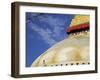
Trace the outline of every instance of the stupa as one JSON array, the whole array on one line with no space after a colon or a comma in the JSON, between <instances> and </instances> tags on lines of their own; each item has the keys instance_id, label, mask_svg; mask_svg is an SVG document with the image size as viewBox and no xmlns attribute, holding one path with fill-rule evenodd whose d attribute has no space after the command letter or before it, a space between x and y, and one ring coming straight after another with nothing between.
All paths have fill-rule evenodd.
<instances>
[{"instance_id":1,"label":"stupa","mask_svg":"<svg viewBox=\"0 0 100 80\"><path fill-rule=\"evenodd\" d=\"M86 65L90 64L89 51L89 16L85 15L75 15L71 22L71 23L69 27L66 31L68 33L68 37L65 39L59 42L50 48L42 54L33 62L31 66L33 67L44 66L66 66L71 65L69 66L74 65L83 65L88 64Z\"/></svg>"}]
</instances>

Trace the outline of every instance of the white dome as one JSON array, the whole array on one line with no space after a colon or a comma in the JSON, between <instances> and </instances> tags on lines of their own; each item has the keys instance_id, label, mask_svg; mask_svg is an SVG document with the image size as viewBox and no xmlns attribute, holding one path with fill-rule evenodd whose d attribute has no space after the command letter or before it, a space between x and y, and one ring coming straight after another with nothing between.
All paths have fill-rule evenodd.
<instances>
[{"instance_id":1,"label":"white dome","mask_svg":"<svg viewBox=\"0 0 100 80\"><path fill-rule=\"evenodd\" d=\"M85 31L87 32L79 32L75 34L75 33L69 35L68 38L64 39L64 40L59 42L46 51L42 54L33 62L31 66L33 67L38 66L57 66L62 65L60 66L65 65L71 65L78 64L76 65L81 64L88 64L89 62L89 32Z\"/></svg>"}]
</instances>

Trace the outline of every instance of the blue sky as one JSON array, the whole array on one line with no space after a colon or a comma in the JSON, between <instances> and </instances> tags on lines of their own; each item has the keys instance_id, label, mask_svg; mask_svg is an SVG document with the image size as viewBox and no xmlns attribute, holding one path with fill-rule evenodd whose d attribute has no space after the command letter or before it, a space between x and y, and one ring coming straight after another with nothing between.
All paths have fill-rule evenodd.
<instances>
[{"instance_id":1,"label":"blue sky","mask_svg":"<svg viewBox=\"0 0 100 80\"><path fill-rule=\"evenodd\" d=\"M26 67L30 67L30 66L35 59L43 53L49 48L58 42L68 37L67 36L66 30L69 26L71 21L74 16L75 15L67 14L56 14L42 13L38 13L26 12Z\"/></svg>"}]
</instances>

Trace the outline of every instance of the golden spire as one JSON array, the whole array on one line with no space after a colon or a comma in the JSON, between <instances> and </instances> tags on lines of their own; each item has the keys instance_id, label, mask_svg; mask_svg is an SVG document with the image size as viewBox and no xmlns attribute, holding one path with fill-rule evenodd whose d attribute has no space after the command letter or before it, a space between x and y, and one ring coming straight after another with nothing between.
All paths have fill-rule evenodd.
<instances>
[{"instance_id":1,"label":"golden spire","mask_svg":"<svg viewBox=\"0 0 100 80\"><path fill-rule=\"evenodd\" d=\"M70 27L74 27L73 26L81 24L86 23L90 21L90 17L87 15L76 15L72 20L70 26Z\"/></svg>"}]
</instances>

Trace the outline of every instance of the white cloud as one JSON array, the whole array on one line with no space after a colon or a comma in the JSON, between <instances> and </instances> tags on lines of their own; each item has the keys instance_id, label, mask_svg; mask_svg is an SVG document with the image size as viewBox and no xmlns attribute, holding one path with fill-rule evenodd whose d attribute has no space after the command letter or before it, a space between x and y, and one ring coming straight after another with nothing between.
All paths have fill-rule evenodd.
<instances>
[{"instance_id":1,"label":"white cloud","mask_svg":"<svg viewBox=\"0 0 100 80\"><path fill-rule=\"evenodd\" d=\"M57 40L58 38L56 37L59 37L60 40L60 37L63 36L61 34L62 30L66 29L62 26L64 26L64 24L63 20L60 19L56 17L56 18L52 16L48 16L44 15L46 16L38 16L37 19L41 22L43 23L43 27L45 24L45 28L42 27L42 26L35 23L30 20L31 22L27 24L30 24L30 28L31 27L33 31L37 32L40 36L43 41L44 39L44 42L50 45L50 46L58 42L59 40ZM46 27L47 25L46 24L50 25L48 26L50 27Z\"/></svg>"},{"instance_id":2,"label":"white cloud","mask_svg":"<svg viewBox=\"0 0 100 80\"><path fill-rule=\"evenodd\" d=\"M41 40L42 38L45 42L46 43L50 45L50 46L56 43L56 42L52 37L52 32L47 28L48 29L43 29L34 24L31 23L31 26L32 30L37 32L41 37Z\"/></svg>"},{"instance_id":3,"label":"white cloud","mask_svg":"<svg viewBox=\"0 0 100 80\"><path fill-rule=\"evenodd\" d=\"M46 17L41 16L40 18L39 16L39 20L47 23L52 26L56 26L60 25L58 26L64 25L63 22L64 21L60 19L56 17L56 18L52 16L44 16Z\"/></svg>"},{"instance_id":4,"label":"white cloud","mask_svg":"<svg viewBox=\"0 0 100 80\"><path fill-rule=\"evenodd\" d=\"M61 31L65 28L61 27L57 26L59 27L54 27L54 31L53 29L54 35L53 34L54 37L58 36L58 38L61 34Z\"/></svg>"}]
</instances>

